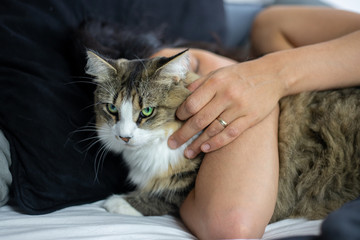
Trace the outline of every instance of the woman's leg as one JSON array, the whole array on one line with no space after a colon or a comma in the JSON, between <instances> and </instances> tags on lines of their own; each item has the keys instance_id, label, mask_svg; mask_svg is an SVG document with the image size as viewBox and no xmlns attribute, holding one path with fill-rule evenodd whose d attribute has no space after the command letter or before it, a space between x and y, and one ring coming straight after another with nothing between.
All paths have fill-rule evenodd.
<instances>
[{"instance_id":1,"label":"woman's leg","mask_svg":"<svg viewBox=\"0 0 360 240\"><path fill-rule=\"evenodd\" d=\"M191 192L181 208L180 212L185 223L194 234L201 239L242 238L260 238L273 213L277 195L278 171L278 149L277 144L278 116L279 112L277 107L270 115L257 125L247 130L230 144L212 153L206 155L200 169L197 179L195 189Z\"/></svg>"},{"instance_id":2,"label":"woman's leg","mask_svg":"<svg viewBox=\"0 0 360 240\"><path fill-rule=\"evenodd\" d=\"M323 42L338 38L345 35L356 31L360 29L360 14L352 12L342 11L337 9L322 7L276 6L275 6L266 9L258 14L252 26L251 41L253 49L254 55L262 55L273 52Z\"/></svg>"}]
</instances>

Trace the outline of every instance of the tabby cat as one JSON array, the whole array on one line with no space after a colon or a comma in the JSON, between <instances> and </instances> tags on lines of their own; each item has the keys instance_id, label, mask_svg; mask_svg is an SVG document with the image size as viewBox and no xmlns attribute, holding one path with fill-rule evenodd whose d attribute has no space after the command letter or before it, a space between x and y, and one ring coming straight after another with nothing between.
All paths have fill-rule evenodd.
<instances>
[{"instance_id":1,"label":"tabby cat","mask_svg":"<svg viewBox=\"0 0 360 240\"><path fill-rule=\"evenodd\" d=\"M107 148L122 155L129 168L129 180L136 185L136 190L127 194L110 196L103 206L110 212L133 215L152 215L177 214L180 205L194 185L198 169L201 162L201 157L189 160L184 157L183 152L193 139L176 150L172 150L167 147L167 139L183 123L175 118L176 108L191 94L185 87L197 77L189 71L189 59L186 51L169 58L161 58L129 60L123 59L106 59L91 51L88 51L87 73L95 77L97 88L95 92L95 108L98 136ZM350 88L341 90L306 93L284 98L280 101L279 138L280 173L278 198L272 222L285 218L304 217L310 219L319 219L324 217L330 212L360 195L360 146L360 89Z\"/></svg>"}]
</instances>

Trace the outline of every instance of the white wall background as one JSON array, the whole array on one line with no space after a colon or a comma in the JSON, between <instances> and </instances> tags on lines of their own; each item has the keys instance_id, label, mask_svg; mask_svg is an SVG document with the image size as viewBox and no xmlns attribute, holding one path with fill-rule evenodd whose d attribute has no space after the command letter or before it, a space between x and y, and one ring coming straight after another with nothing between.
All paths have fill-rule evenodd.
<instances>
[{"instance_id":1,"label":"white wall background","mask_svg":"<svg viewBox=\"0 0 360 240\"><path fill-rule=\"evenodd\" d=\"M342 9L356 12L360 13L360 0L323 0L321 1L326 2L332 4L334 7Z\"/></svg>"},{"instance_id":2,"label":"white wall background","mask_svg":"<svg viewBox=\"0 0 360 240\"><path fill-rule=\"evenodd\" d=\"M341 9L346 10L352 11L360 13L360 0L320 0L322 1L330 4L337 8ZM258 4L270 3L274 1L275 0L224 0L225 2L234 3L260 3Z\"/></svg>"}]
</instances>

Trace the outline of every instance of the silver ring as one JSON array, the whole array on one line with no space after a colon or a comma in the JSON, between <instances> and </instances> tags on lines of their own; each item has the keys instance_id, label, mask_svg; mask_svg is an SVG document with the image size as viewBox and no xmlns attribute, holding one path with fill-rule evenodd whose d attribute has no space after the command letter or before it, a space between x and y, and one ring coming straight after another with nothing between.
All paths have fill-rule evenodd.
<instances>
[{"instance_id":1,"label":"silver ring","mask_svg":"<svg viewBox=\"0 0 360 240\"><path fill-rule=\"evenodd\" d=\"M217 119L221 125L225 128L228 126L228 123L219 117Z\"/></svg>"}]
</instances>

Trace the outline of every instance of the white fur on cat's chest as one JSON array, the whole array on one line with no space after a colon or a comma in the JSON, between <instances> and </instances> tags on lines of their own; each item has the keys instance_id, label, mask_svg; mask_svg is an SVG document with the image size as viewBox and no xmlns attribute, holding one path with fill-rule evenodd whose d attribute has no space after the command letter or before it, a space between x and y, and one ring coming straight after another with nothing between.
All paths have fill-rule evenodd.
<instances>
[{"instance_id":1,"label":"white fur on cat's chest","mask_svg":"<svg viewBox=\"0 0 360 240\"><path fill-rule=\"evenodd\" d=\"M162 173L167 172L169 167L174 167L183 156L185 148L190 144L190 141L177 149L170 149L167 144L168 137L161 139L157 139L148 144L143 146L139 148L124 148L123 153L123 157L126 162L130 167L129 178L134 184L141 188L145 187L149 180L158 175Z\"/></svg>"}]
</instances>

